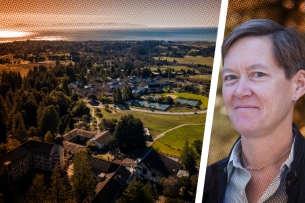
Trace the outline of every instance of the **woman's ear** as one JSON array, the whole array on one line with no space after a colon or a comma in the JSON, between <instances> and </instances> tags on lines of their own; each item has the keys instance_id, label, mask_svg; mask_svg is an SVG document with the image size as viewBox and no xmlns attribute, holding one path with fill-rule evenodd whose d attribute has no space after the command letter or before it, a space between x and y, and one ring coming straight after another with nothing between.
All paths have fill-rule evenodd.
<instances>
[{"instance_id":1,"label":"woman's ear","mask_svg":"<svg viewBox=\"0 0 305 203\"><path fill-rule=\"evenodd\" d=\"M303 70L299 70L294 77L295 78L294 82L295 80L296 89L295 87L294 97L296 97L298 99L304 95L305 93L305 70L301 69Z\"/></svg>"}]
</instances>

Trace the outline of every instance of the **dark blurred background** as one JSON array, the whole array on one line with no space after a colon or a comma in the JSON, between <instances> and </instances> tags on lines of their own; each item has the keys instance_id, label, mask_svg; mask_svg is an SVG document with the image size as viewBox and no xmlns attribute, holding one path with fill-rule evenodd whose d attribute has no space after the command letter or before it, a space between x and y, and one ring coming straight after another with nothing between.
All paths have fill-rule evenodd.
<instances>
[{"instance_id":1,"label":"dark blurred background","mask_svg":"<svg viewBox=\"0 0 305 203\"><path fill-rule=\"evenodd\" d=\"M231 0L229 3L226 24L225 37L238 25L251 19L261 18L270 19L277 22L286 27L292 27L298 30L302 34L305 40L305 0ZM208 165L217 161L227 156L234 143L239 135L234 129L227 115L223 102L221 94L221 85L222 87L221 75L219 75L217 94L216 100L211 138L208 161ZM294 122L300 129L302 134L305 135L305 95L301 98L300 98L295 106Z\"/></svg>"}]
</instances>

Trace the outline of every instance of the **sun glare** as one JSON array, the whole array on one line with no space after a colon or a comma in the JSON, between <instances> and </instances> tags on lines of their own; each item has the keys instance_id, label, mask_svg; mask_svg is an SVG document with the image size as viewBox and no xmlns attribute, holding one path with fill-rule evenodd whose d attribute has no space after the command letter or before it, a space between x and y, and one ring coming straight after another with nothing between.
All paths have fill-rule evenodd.
<instances>
[{"instance_id":1,"label":"sun glare","mask_svg":"<svg viewBox=\"0 0 305 203\"><path fill-rule=\"evenodd\" d=\"M0 38L12 38L25 37L31 34L30 32L26 32L14 31L0 31Z\"/></svg>"}]
</instances>

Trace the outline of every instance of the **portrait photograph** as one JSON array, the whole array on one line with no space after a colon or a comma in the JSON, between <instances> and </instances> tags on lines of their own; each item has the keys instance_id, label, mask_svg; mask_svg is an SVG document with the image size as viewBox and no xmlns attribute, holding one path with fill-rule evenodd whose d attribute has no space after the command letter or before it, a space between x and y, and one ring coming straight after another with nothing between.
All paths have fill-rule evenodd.
<instances>
[{"instance_id":1,"label":"portrait photograph","mask_svg":"<svg viewBox=\"0 0 305 203\"><path fill-rule=\"evenodd\" d=\"M305 49L304 45L305 33L305 2L301 0L273 1L241 1L233 0L228 2L225 27L224 40L216 44L222 47L214 55L221 54L219 71L212 78L217 80L215 103L209 103L209 107L214 109L213 115L207 115L207 119L212 118L211 131L207 132L207 125L205 133L206 138L210 134L210 142L202 144L209 147L206 172L202 202L304 202L305 179L303 174L304 166L305 104L304 90L305 80ZM211 93L214 90L212 80Z\"/></svg>"}]
</instances>

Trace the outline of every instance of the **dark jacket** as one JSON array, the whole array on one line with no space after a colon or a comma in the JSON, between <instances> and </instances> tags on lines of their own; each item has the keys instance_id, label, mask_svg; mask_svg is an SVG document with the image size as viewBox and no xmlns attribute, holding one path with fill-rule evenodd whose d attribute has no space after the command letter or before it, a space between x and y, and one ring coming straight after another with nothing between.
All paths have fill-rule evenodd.
<instances>
[{"instance_id":1,"label":"dark jacket","mask_svg":"<svg viewBox=\"0 0 305 203\"><path fill-rule=\"evenodd\" d=\"M305 203L305 140L295 125L293 125L293 133L295 136L294 159L291 165L291 171L287 174L286 179L286 192L288 196L288 203ZM204 188L203 199L203 203L209 202L214 203L222 203L224 199L226 189L227 177L227 166L231 153L230 151L230 155L226 158L211 165L207 168Z\"/></svg>"}]
</instances>

